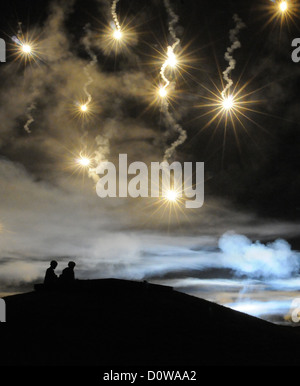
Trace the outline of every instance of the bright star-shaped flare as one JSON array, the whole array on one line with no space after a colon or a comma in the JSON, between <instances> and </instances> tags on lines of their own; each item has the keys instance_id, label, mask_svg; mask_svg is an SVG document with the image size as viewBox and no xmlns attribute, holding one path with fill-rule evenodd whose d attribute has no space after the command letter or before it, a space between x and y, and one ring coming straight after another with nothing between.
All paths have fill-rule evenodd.
<instances>
[{"instance_id":1,"label":"bright star-shaped flare","mask_svg":"<svg viewBox=\"0 0 300 386\"><path fill-rule=\"evenodd\" d=\"M37 41L38 40L26 37L13 36L12 39L15 44L13 50L14 50L14 54L16 57L16 59L20 60L26 63L26 64L33 61L37 63L37 62L41 59Z\"/></svg>"},{"instance_id":2,"label":"bright star-shaped flare","mask_svg":"<svg viewBox=\"0 0 300 386\"><path fill-rule=\"evenodd\" d=\"M30 45L28 44L23 44L22 46L21 44L21 48L23 52L23 53L28 54L30 54L32 51L32 49Z\"/></svg>"},{"instance_id":3,"label":"bright star-shaped flare","mask_svg":"<svg viewBox=\"0 0 300 386\"><path fill-rule=\"evenodd\" d=\"M83 98L77 97L76 100L71 103L69 103L68 108L73 116L74 118L79 119L83 121L87 121L91 120L95 116L95 112L101 108L96 104L98 103L94 101L90 102L87 98Z\"/></svg>"},{"instance_id":4,"label":"bright star-shaped flare","mask_svg":"<svg viewBox=\"0 0 300 386\"><path fill-rule=\"evenodd\" d=\"M222 103L224 110L228 111L232 109L234 106L234 99L232 95L230 95L226 97L225 96Z\"/></svg>"},{"instance_id":5,"label":"bright star-shaped flare","mask_svg":"<svg viewBox=\"0 0 300 386\"><path fill-rule=\"evenodd\" d=\"M77 162L80 166L84 167L88 167L91 163L91 159L85 156L81 156L78 160L77 158Z\"/></svg>"},{"instance_id":6,"label":"bright star-shaped flare","mask_svg":"<svg viewBox=\"0 0 300 386\"><path fill-rule=\"evenodd\" d=\"M65 148L66 152L66 168L71 170L72 174L81 175L83 179L87 176L90 176L96 165L96 160L94 151L88 149L87 144L83 146L86 148L80 151L77 149L70 150L72 149ZM81 145L82 147L82 142Z\"/></svg>"},{"instance_id":7,"label":"bright star-shaped flare","mask_svg":"<svg viewBox=\"0 0 300 386\"><path fill-rule=\"evenodd\" d=\"M123 35L121 30L118 29L114 31L113 36L116 40L120 40L122 39L122 35Z\"/></svg>"},{"instance_id":8,"label":"bright star-shaped flare","mask_svg":"<svg viewBox=\"0 0 300 386\"><path fill-rule=\"evenodd\" d=\"M158 91L158 93L161 98L165 98L167 95L167 91L165 87L160 87Z\"/></svg>"},{"instance_id":9,"label":"bright star-shaped flare","mask_svg":"<svg viewBox=\"0 0 300 386\"><path fill-rule=\"evenodd\" d=\"M172 47L168 47L168 52L167 57L168 55L167 64L167 65L173 68L176 67L177 63L178 63L177 60L175 53L173 51Z\"/></svg>"},{"instance_id":10,"label":"bright star-shaped flare","mask_svg":"<svg viewBox=\"0 0 300 386\"><path fill-rule=\"evenodd\" d=\"M178 198L178 195L176 191L174 190L168 190L165 195L166 200L168 200L170 202L176 202Z\"/></svg>"},{"instance_id":11,"label":"bright star-shaped flare","mask_svg":"<svg viewBox=\"0 0 300 386\"><path fill-rule=\"evenodd\" d=\"M263 6L266 10L269 15L269 17L264 26L264 28L274 21L276 23L277 23L281 30L285 24L290 25L291 23L298 27L299 12L300 8L299 1L293 0L275 0L268 2L270 4Z\"/></svg>"},{"instance_id":12,"label":"bright star-shaped flare","mask_svg":"<svg viewBox=\"0 0 300 386\"><path fill-rule=\"evenodd\" d=\"M287 11L288 7L288 5L287 1L283 1L279 4L279 8L281 12L283 12Z\"/></svg>"},{"instance_id":13,"label":"bright star-shaped flare","mask_svg":"<svg viewBox=\"0 0 300 386\"><path fill-rule=\"evenodd\" d=\"M130 47L137 43L137 33L134 28L129 25L131 24L125 22L121 25L117 27L113 22L108 26L104 28L102 34L101 32L99 43L105 55L113 55L117 53L125 52L126 53L130 53Z\"/></svg>"}]
</instances>

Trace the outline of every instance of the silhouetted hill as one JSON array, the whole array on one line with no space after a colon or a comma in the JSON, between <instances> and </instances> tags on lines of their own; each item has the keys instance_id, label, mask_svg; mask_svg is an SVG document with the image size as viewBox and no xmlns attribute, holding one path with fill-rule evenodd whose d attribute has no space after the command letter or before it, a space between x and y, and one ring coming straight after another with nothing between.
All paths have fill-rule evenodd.
<instances>
[{"instance_id":1,"label":"silhouetted hill","mask_svg":"<svg viewBox=\"0 0 300 386\"><path fill-rule=\"evenodd\" d=\"M7 306L7 321L6 328L1 330L1 364L18 365L121 365L251 365L255 364L266 365L296 365L300 363L299 352L300 336L297 328L291 328L275 325L198 298L174 291L169 287L158 286L145 283L108 279L104 280L78 281L74 290L55 291L49 292L37 291L5 298Z\"/></svg>"}]
</instances>

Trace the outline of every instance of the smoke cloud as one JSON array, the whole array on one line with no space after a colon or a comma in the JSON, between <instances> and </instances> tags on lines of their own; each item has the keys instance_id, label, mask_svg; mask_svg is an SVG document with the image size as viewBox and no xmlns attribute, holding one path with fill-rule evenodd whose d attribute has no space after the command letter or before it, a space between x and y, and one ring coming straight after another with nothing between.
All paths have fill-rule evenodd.
<instances>
[{"instance_id":1,"label":"smoke cloud","mask_svg":"<svg viewBox=\"0 0 300 386\"><path fill-rule=\"evenodd\" d=\"M262 244L258 241L253 243L246 236L227 233L221 237L218 243L222 253L222 259L225 267L232 269L239 275L245 275L250 278L255 277L261 277L266 278L271 277L280 278L289 277L299 271L299 263L300 253L291 250L291 246L284 240L277 240L274 242L266 245Z\"/></svg>"}]
</instances>

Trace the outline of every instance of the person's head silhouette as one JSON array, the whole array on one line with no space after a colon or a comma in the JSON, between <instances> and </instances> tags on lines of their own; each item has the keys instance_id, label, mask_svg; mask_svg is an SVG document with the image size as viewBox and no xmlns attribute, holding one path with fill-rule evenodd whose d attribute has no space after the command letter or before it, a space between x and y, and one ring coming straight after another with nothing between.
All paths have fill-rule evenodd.
<instances>
[{"instance_id":1,"label":"person's head silhouette","mask_svg":"<svg viewBox=\"0 0 300 386\"><path fill-rule=\"evenodd\" d=\"M54 269L56 268L58 264L57 261L53 260L52 262L51 260L50 267Z\"/></svg>"},{"instance_id":2,"label":"person's head silhouette","mask_svg":"<svg viewBox=\"0 0 300 386\"><path fill-rule=\"evenodd\" d=\"M74 269L75 265L76 266L75 262L71 261L68 263L68 267L72 269Z\"/></svg>"}]
</instances>

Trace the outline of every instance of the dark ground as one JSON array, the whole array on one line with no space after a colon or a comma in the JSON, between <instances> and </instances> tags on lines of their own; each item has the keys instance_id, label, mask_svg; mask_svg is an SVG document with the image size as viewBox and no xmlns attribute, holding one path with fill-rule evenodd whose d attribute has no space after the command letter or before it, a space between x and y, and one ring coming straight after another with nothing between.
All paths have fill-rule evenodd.
<instances>
[{"instance_id":1,"label":"dark ground","mask_svg":"<svg viewBox=\"0 0 300 386\"><path fill-rule=\"evenodd\" d=\"M107 366L156 366L255 365L300 365L300 360L298 347L300 343L300 331L296 328L292 328L275 325L204 300L177 292L168 287L155 286L143 283L110 279L93 281L79 281L76 289L71 291L51 292L33 292L5 298L7 306L7 322L12 326L1 329L1 365L84 365Z\"/></svg>"}]
</instances>

